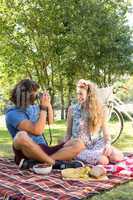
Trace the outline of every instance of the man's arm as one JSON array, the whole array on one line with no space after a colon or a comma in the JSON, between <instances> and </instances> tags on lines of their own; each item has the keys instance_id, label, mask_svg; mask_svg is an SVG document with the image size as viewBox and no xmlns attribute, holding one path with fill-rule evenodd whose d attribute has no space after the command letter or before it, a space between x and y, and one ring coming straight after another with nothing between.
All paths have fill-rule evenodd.
<instances>
[{"instance_id":1,"label":"man's arm","mask_svg":"<svg viewBox=\"0 0 133 200\"><path fill-rule=\"evenodd\" d=\"M34 135L41 135L45 127L46 123L47 112L42 110L41 109L40 114L38 121L34 123L32 121L28 120L24 120L19 123L18 127L19 129L33 134Z\"/></svg>"},{"instance_id":2,"label":"man's arm","mask_svg":"<svg viewBox=\"0 0 133 200\"><path fill-rule=\"evenodd\" d=\"M52 107L50 103L50 99L48 95L46 94L44 94L41 99L40 102L40 106L41 110L40 111L40 115L38 121L34 123L32 121L28 120L23 120L23 121L19 123L18 128L21 130L23 130L33 134L34 135L41 135L44 130L44 129L46 125L47 113L47 108L48 110L48 115L49 123L52 123L53 121L53 112Z\"/></svg>"}]
</instances>

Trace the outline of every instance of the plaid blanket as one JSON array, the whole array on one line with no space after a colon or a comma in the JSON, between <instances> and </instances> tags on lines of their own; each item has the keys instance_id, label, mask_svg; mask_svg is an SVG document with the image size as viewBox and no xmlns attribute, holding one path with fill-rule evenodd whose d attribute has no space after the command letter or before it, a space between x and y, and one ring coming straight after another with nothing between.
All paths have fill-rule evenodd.
<instances>
[{"instance_id":1,"label":"plaid blanket","mask_svg":"<svg viewBox=\"0 0 133 200\"><path fill-rule=\"evenodd\" d=\"M11 200L28 200L32 199L37 200L58 200L56 199L63 200L76 200L83 199L83 198L91 196L100 192L101 191L107 190L112 188L116 185L124 183L130 181L128 180L133 180L133 174L130 173L130 176L126 174L121 173L110 173L109 178L109 180L103 181L73 181L71 180L67 181L62 179L61 177L61 173L59 172L54 172L54 171L49 175L38 175L26 170L24 171L19 170L12 159L0 158L0 200L6 199ZM129 164L128 169L133 167L133 154L132 154L128 157L128 161L127 164Z\"/></svg>"}]
</instances>

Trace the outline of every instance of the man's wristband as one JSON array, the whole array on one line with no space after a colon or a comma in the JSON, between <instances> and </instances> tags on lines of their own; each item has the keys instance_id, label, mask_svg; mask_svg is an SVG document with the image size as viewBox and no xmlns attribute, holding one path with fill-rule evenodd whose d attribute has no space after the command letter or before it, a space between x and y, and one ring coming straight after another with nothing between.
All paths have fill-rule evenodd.
<instances>
[{"instance_id":1,"label":"man's wristband","mask_svg":"<svg viewBox=\"0 0 133 200\"><path fill-rule=\"evenodd\" d=\"M40 110L46 111L47 112L48 111L48 107L46 106L44 106L40 105Z\"/></svg>"}]
</instances>

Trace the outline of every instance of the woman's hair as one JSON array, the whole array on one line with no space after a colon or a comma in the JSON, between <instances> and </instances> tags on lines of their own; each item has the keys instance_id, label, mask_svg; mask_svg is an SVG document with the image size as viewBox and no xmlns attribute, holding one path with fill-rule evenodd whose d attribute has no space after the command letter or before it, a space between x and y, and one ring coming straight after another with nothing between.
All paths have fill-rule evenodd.
<instances>
[{"instance_id":1,"label":"woman's hair","mask_svg":"<svg viewBox=\"0 0 133 200\"><path fill-rule=\"evenodd\" d=\"M92 83L93 82L86 80L83 79L79 80L77 84L77 88L83 88L87 90L87 94L86 105L85 103L86 107L88 113L89 112L88 122L88 126L89 132L95 133L96 132L100 130L98 129L100 129L104 119L104 113L103 106L100 100L97 95L97 88L96 84Z\"/></svg>"},{"instance_id":2,"label":"woman's hair","mask_svg":"<svg viewBox=\"0 0 133 200\"><path fill-rule=\"evenodd\" d=\"M16 85L12 91L11 92L10 100L18 107L23 108L25 108L30 105L34 103L35 99L35 95L34 97L33 92L35 92L39 89L39 85L34 81L29 79L25 79L23 80L22 80L18 83Z\"/></svg>"}]
</instances>

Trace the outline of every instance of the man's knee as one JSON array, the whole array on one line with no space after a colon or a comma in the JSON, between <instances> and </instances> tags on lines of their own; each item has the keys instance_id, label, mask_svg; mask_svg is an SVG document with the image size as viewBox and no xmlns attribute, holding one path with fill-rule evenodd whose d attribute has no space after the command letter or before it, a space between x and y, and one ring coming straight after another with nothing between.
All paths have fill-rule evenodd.
<instances>
[{"instance_id":1,"label":"man's knee","mask_svg":"<svg viewBox=\"0 0 133 200\"><path fill-rule=\"evenodd\" d=\"M14 139L14 146L17 147L21 147L22 145L26 145L30 138L27 133L28 132L22 131L21 131L17 133Z\"/></svg>"}]
</instances>

